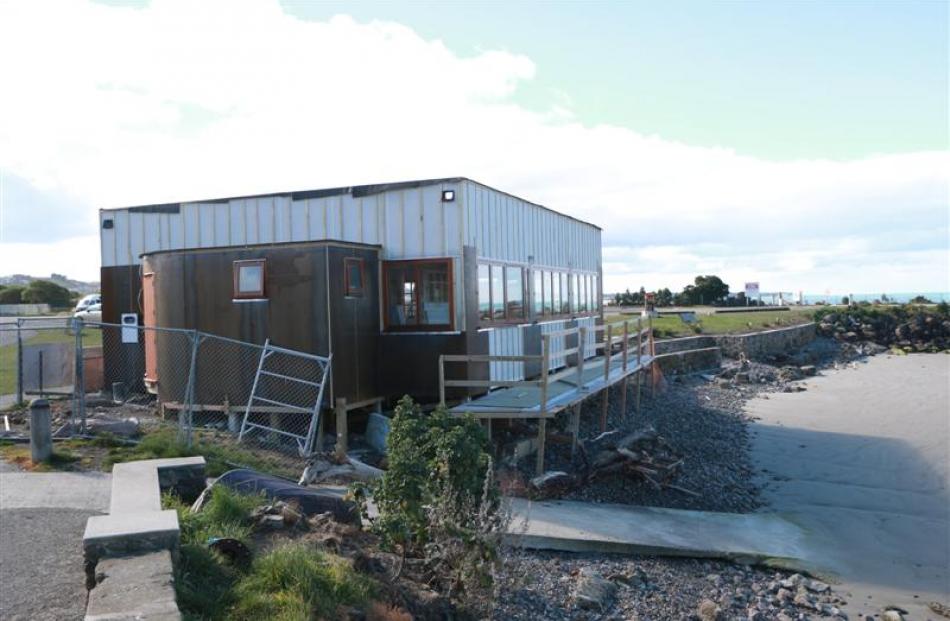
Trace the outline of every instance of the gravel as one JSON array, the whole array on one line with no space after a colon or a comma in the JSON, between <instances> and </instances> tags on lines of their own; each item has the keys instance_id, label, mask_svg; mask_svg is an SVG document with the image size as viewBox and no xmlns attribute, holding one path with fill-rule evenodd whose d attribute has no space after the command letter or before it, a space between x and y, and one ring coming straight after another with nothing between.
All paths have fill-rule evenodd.
<instances>
[{"instance_id":1,"label":"gravel","mask_svg":"<svg viewBox=\"0 0 950 621\"><path fill-rule=\"evenodd\" d=\"M506 570L499 580L493 618L517 620L606 619L795 619L839 616L839 608L845 603L826 583L793 573L708 560L618 556L512 551L506 558ZM578 585L590 579L592 572L616 585L599 607L591 605L589 600L577 598Z\"/></svg>"}]
</instances>

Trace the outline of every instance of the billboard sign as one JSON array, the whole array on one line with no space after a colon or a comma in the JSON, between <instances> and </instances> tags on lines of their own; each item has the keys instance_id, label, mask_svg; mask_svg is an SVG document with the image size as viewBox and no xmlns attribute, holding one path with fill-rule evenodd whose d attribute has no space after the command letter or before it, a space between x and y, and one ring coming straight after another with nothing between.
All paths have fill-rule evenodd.
<instances>
[{"instance_id":1,"label":"billboard sign","mask_svg":"<svg viewBox=\"0 0 950 621\"><path fill-rule=\"evenodd\" d=\"M747 298L758 297L759 293L759 282L746 282L745 285L745 294Z\"/></svg>"}]
</instances>

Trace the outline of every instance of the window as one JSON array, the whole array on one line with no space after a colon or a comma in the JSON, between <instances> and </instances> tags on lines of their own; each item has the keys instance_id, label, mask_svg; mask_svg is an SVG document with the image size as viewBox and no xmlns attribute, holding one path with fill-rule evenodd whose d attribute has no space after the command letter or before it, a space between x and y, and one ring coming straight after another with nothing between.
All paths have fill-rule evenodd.
<instances>
[{"instance_id":1,"label":"window","mask_svg":"<svg viewBox=\"0 0 950 621\"><path fill-rule=\"evenodd\" d=\"M533 288L532 308L535 316L539 316L543 314L544 303L543 274L540 270L532 270Z\"/></svg>"},{"instance_id":2,"label":"window","mask_svg":"<svg viewBox=\"0 0 950 621\"><path fill-rule=\"evenodd\" d=\"M262 259L242 260L233 262L233 299L263 299L265 294L265 272L266 260Z\"/></svg>"},{"instance_id":3,"label":"window","mask_svg":"<svg viewBox=\"0 0 950 621\"><path fill-rule=\"evenodd\" d=\"M506 318L510 320L515 319L525 319L524 294L524 271L521 267L505 266L506 290Z\"/></svg>"},{"instance_id":4,"label":"window","mask_svg":"<svg viewBox=\"0 0 950 621\"><path fill-rule=\"evenodd\" d=\"M597 275L592 276L592 280L593 300L592 310L597 311L601 310L602 299L602 295L599 289L599 279Z\"/></svg>"},{"instance_id":5,"label":"window","mask_svg":"<svg viewBox=\"0 0 950 621\"><path fill-rule=\"evenodd\" d=\"M479 319L483 321L490 321L492 318L491 301L490 276L490 266L486 264L479 264L477 268L478 280L478 305Z\"/></svg>"},{"instance_id":6,"label":"window","mask_svg":"<svg viewBox=\"0 0 950 621\"><path fill-rule=\"evenodd\" d=\"M344 268L345 294L348 297L362 297L364 290L364 263L363 259L354 257L348 257L344 259Z\"/></svg>"},{"instance_id":7,"label":"window","mask_svg":"<svg viewBox=\"0 0 950 621\"><path fill-rule=\"evenodd\" d=\"M497 265L490 265L491 285L492 311L492 320L505 320L504 299L504 270L503 266Z\"/></svg>"},{"instance_id":8,"label":"window","mask_svg":"<svg viewBox=\"0 0 950 621\"><path fill-rule=\"evenodd\" d=\"M560 310L560 314L569 314L571 308L570 303L568 281L569 274L563 272L559 274L560 292L560 301L561 299Z\"/></svg>"},{"instance_id":9,"label":"window","mask_svg":"<svg viewBox=\"0 0 950 621\"><path fill-rule=\"evenodd\" d=\"M587 311L588 305L588 298L587 275L581 274L577 278L579 293L579 298L578 311L582 313Z\"/></svg>"},{"instance_id":10,"label":"window","mask_svg":"<svg viewBox=\"0 0 950 621\"><path fill-rule=\"evenodd\" d=\"M551 272L544 272L544 315L550 315L554 313L554 308L558 307L554 305L554 290L551 286L551 283L554 282L554 274Z\"/></svg>"},{"instance_id":11,"label":"window","mask_svg":"<svg viewBox=\"0 0 950 621\"><path fill-rule=\"evenodd\" d=\"M385 303L386 307L385 317L387 330L452 330L454 325L453 314L452 268L450 259L426 260L384 262Z\"/></svg>"}]
</instances>

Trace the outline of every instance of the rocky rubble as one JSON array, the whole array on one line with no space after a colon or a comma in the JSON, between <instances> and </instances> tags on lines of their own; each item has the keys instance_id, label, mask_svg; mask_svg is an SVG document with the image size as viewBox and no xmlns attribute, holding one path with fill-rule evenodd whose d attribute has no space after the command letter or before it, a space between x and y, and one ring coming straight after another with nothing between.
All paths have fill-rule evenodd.
<instances>
[{"instance_id":1,"label":"rocky rubble","mask_svg":"<svg viewBox=\"0 0 950 621\"><path fill-rule=\"evenodd\" d=\"M826 583L794 573L742 566L720 561L664 558L637 558L601 555L579 555L567 556L546 552L513 552L506 560L508 569L501 581L493 619L581 619L687 619L707 621L746 619L754 621L826 618L848 618L840 609L847 602Z\"/></svg>"},{"instance_id":2,"label":"rocky rubble","mask_svg":"<svg viewBox=\"0 0 950 621\"><path fill-rule=\"evenodd\" d=\"M889 307L880 309L857 306L841 311L832 311L821 316L817 329L819 334L846 343L870 342L882 347L898 349L905 352L936 352L950 349L950 317L945 313L915 306Z\"/></svg>"}]
</instances>

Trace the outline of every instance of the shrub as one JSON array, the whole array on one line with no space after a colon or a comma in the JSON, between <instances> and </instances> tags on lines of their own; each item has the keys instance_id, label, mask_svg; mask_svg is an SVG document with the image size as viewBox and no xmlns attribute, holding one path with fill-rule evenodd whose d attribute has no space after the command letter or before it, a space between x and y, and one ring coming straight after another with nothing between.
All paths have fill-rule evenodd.
<instances>
[{"instance_id":1,"label":"shrub","mask_svg":"<svg viewBox=\"0 0 950 621\"><path fill-rule=\"evenodd\" d=\"M470 415L454 418L443 406L426 415L407 395L398 402L387 441L389 469L370 489L380 513L373 526L386 547L400 546L407 553L422 557L431 575L431 582L472 608L480 607L489 600L498 548L508 521L507 515L502 509L498 487L493 475L493 464L488 452L489 441L481 425Z\"/></svg>"},{"instance_id":2,"label":"shrub","mask_svg":"<svg viewBox=\"0 0 950 621\"><path fill-rule=\"evenodd\" d=\"M22 298L23 302L36 304L41 303L46 303L53 307L67 307L71 305L72 295L68 289L49 281L43 280L33 280L22 293Z\"/></svg>"},{"instance_id":3,"label":"shrub","mask_svg":"<svg viewBox=\"0 0 950 621\"><path fill-rule=\"evenodd\" d=\"M0 304L18 304L22 302L22 295L25 288L20 286L9 286L0 290Z\"/></svg>"},{"instance_id":4,"label":"shrub","mask_svg":"<svg viewBox=\"0 0 950 621\"><path fill-rule=\"evenodd\" d=\"M487 437L482 427L472 416L452 417L443 406L428 414L423 414L410 397L406 396L398 402L387 441L389 469L371 489L380 513L374 527L387 546L396 544L418 551L427 543L429 524L427 510L435 498L450 494L458 507L471 505L481 497L486 479L486 469L490 462ZM492 490L493 500L498 498L497 487Z\"/></svg>"}]
</instances>

